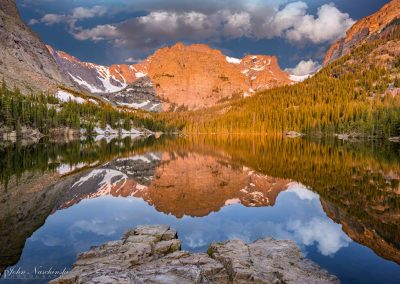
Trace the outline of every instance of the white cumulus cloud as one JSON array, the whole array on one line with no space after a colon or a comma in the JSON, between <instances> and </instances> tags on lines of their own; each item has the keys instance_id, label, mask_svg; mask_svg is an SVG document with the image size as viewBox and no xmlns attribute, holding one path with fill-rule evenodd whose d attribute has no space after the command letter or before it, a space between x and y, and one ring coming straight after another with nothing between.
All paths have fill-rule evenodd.
<instances>
[{"instance_id":1,"label":"white cumulus cloud","mask_svg":"<svg viewBox=\"0 0 400 284\"><path fill-rule=\"evenodd\" d=\"M321 66L318 62L312 60L308 60L308 61L303 60L299 62L296 67L286 69L289 73L293 75L302 76L314 73L315 72L322 67Z\"/></svg>"},{"instance_id":2,"label":"white cumulus cloud","mask_svg":"<svg viewBox=\"0 0 400 284\"><path fill-rule=\"evenodd\" d=\"M339 10L332 3L321 6L318 10L316 17L307 14L304 5L297 8L289 12L289 15L294 12L296 16L293 20L292 26L285 31L285 37L291 41L297 41L308 40L314 43L320 43L335 40L343 36L346 30L352 26L355 22L350 18L348 14L343 13ZM289 4L288 6L297 4Z\"/></svg>"}]
</instances>

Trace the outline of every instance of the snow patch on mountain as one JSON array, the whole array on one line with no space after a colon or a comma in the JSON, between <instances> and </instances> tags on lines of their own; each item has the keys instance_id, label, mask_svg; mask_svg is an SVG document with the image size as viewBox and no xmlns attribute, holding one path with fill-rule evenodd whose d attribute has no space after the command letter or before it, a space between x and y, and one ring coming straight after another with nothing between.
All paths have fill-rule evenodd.
<instances>
[{"instance_id":1,"label":"snow patch on mountain","mask_svg":"<svg viewBox=\"0 0 400 284\"><path fill-rule=\"evenodd\" d=\"M127 87L126 81L125 80L122 82L118 80L115 76L111 75L109 68L102 66L97 66L96 70L97 69L100 76L98 77L99 79L102 83L106 93L110 93L117 92ZM117 86L112 83L113 82L111 81L116 82L121 86ZM122 74L121 77L123 78Z\"/></svg>"},{"instance_id":2,"label":"snow patch on mountain","mask_svg":"<svg viewBox=\"0 0 400 284\"><path fill-rule=\"evenodd\" d=\"M234 58L232 57L226 56L226 61L233 64L239 64L241 63L241 59Z\"/></svg>"},{"instance_id":3,"label":"snow patch on mountain","mask_svg":"<svg viewBox=\"0 0 400 284\"><path fill-rule=\"evenodd\" d=\"M99 104L96 100L92 99L89 99L90 102L94 104L99 105Z\"/></svg>"},{"instance_id":4,"label":"snow patch on mountain","mask_svg":"<svg viewBox=\"0 0 400 284\"><path fill-rule=\"evenodd\" d=\"M136 78L141 78L147 76L147 74L142 72L136 72L136 74L135 72Z\"/></svg>"},{"instance_id":5,"label":"snow patch on mountain","mask_svg":"<svg viewBox=\"0 0 400 284\"><path fill-rule=\"evenodd\" d=\"M100 93L103 91L83 80L81 77L77 76L76 77L72 75L72 74L68 72L69 76L77 83L81 86L86 88L87 89L92 93Z\"/></svg>"},{"instance_id":6,"label":"snow patch on mountain","mask_svg":"<svg viewBox=\"0 0 400 284\"><path fill-rule=\"evenodd\" d=\"M118 105L123 106L130 107L128 108L140 109L147 105L151 103L148 99L147 101L145 101L141 103L129 103L117 102Z\"/></svg>"},{"instance_id":7,"label":"snow patch on mountain","mask_svg":"<svg viewBox=\"0 0 400 284\"><path fill-rule=\"evenodd\" d=\"M151 111L155 111L159 108L161 107L161 103L157 103L155 104L148 100L140 103L129 103L117 102L118 105L134 109L143 109Z\"/></svg>"},{"instance_id":8,"label":"snow patch on mountain","mask_svg":"<svg viewBox=\"0 0 400 284\"><path fill-rule=\"evenodd\" d=\"M236 204L240 204L241 202L239 198L234 198L232 199L227 199L225 202L225 206L233 205Z\"/></svg>"},{"instance_id":9,"label":"snow patch on mountain","mask_svg":"<svg viewBox=\"0 0 400 284\"><path fill-rule=\"evenodd\" d=\"M61 90L60 90L56 93L55 97L59 99L62 102L67 102L72 101L76 102L80 104L87 102L86 100L80 97L77 97L68 92Z\"/></svg>"},{"instance_id":10,"label":"snow patch on mountain","mask_svg":"<svg viewBox=\"0 0 400 284\"><path fill-rule=\"evenodd\" d=\"M151 163L151 160L146 157L147 156L141 155L136 155L138 156L134 156L127 158L123 158L116 160L121 162L126 161L141 161L147 163Z\"/></svg>"}]
</instances>

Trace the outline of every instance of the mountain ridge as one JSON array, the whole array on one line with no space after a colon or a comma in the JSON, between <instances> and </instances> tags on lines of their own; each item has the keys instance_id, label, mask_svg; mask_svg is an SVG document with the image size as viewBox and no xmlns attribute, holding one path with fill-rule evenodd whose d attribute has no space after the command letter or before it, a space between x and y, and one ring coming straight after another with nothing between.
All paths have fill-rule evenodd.
<instances>
[{"instance_id":1,"label":"mountain ridge","mask_svg":"<svg viewBox=\"0 0 400 284\"><path fill-rule=\"evenodd\" d=\"M28 93L33 90L38 91L52 91L56 90L58 85L62 85L73 86L73 82L61 71L44 44L38 36L24 23L20 17L16 4L14 0L2 0L0 3L0 77L3 77L8 85L18 87L23 93Z\"/></svg>"},{"instance_id":2,"label":"mountain ridge","mask_svg":"<svg viewBox=\"0 0 400 284\"><path fill-rule=\"evenodd\" d=\"M380 34L383 30L397 20L400 20L400 0L392 0L383 6L380 10L373 14L363 18L358 21L347 31L346 36L333 44L329 49L326 54L323 64L326 65L339 58L350 53L350 52L363 43Z\"/></svg>"},{"instance_id":3,"label":"mountain ridge","mask_svg":"<svg viewBox=\"0 0 400 284\"><path fill-rule=\"evenodd\" d=\"M161 101L163 110L173 110L179 107L184 107L188 109L196 109L216 105L219 101L238 96L250 96L257 91L295 83L286 72L281 69L276 56L260 55L248 55L241 59L233 58L225 55L220 51L203 44L195 44L187 45L179 42L172 46L160 48L151 56L139 63L130 65L126 64L116 64L108 66L104 66L82 61L62 51L57 51L48 45L49 50L62 70L84 89L92 93L102 94L106 97L110 97L109 93L116 93L111 99L116 99L116 105L138 105L145 104L147 100L141 101L132 101L125 93L118 93L127 89L140 78L148 77L153 85L156 95L153 99L157 101Z\"/></svg>"}]
</instances>

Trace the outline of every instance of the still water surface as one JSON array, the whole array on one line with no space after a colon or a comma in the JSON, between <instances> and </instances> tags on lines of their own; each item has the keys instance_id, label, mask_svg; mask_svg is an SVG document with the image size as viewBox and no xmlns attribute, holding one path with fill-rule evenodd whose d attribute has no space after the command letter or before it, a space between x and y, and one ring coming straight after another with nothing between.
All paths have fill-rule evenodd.
<instances>
[{"instance_id":1,"label":"still water surface","mask_svg":"<svg viewBox=\"0 0 400 284\"><path fill-rule=\"evenodd\" d=\"M392 144L352 143L281 139L212 137L168 138L133 140L128 139L96 142L77 142L66 144L43 143L26 147L15 145L0 150L1 191L0 268L5 271L0 283L47 283L37 271L70 269L78 253L88 250L92 246L120 238L125 231L140 224L168 224L177 230L185 251L206 251L210 242L238 238L250 242L266 236L294 240L306 256L340 278L342 283L400 283L400 158L398 145ZM20 278L32 278L28 280L3 279L13 269L21 272Z\"/></svg>"}]
</instances>

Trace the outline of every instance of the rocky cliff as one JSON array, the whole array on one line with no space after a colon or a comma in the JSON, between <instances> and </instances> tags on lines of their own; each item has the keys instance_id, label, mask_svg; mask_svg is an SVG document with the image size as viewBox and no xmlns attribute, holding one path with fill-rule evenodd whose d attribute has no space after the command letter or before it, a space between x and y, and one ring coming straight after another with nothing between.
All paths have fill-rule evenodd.
<instances>
[{"instance_id":1,"label":"rocky cliff","mask_svg":"<svg viewBox=\"0 0 400 284\"><path fill-rule=\"evenodd\" d=\"M214 50L204 45L196 45L186 46L179 43L174 46L160 49L155 54L150 65L149 74L156 86L157 94L171 105L182 106L192 109L210 106L225 98L231 97L235 94L243 94L248 88L246 81L246 76L237 69L235 64L230 64L225 57L220 51Z\"/></svg>"},{"instance_id":2,"label":"rocky cliff","mask_svg":"<svg viewBox=\"0 0 400 284\"><path fill-rule=\"evenodd\" d=\"M58 84L72 86L72 81L61 71L43 43L37 35L33 33L27 25L21 20L14 0L0 0L0 80L2 76L9 86L18 86L22 91L27 92L30 90L51 91L55 90Z\"/></svg>"},{"instance_id":3,"label":"rocky cliff","mask_svg":"<svg viewBox=\"0 0 400 284\"><path fill-rule=\"evenodd\" d=\"M196 109L211 106L230 98L237 97L249 96L258 90L276 87L293 83L286 72L281 70L276 57L263 55L251 55L238 59L225 56L221 51L213 49L204 44L195 44L187 46L181 43L177 43L173 46L159 49L151 56L142 62L132 65L122 65L103 66L80 61L76 58L61 51L56 51L48 47L59 66L78 84L84 89L93 93L99 93L108 98L117 104L135 108L142 108L148 110L157 110ZM139 94L137 99L135 88L129 86L143 77L147 77L155 90L155 96L145 97ZM127 92L126 89L134 89ZM144 93L140 89L138 93ZM109 96L110 92L115 94Z\"/></svg>"},{"instance_id":4,"label":"rocky cliff","mask_svg":"<svg viewBox=\"0 0 400 284\"><path fill-rule=\"evenodd\" d=\"M327 53L323 64L326 65L339 58L351 52L355 48L367 41L379 37L382 31L392 25L398 25L400 20L400 0L392 0L381 8L379 11L374 14L360 20L348 30L346 36L333 44Z\"/></svg>"},{"instance_id":5,"label":"rocky cliff","mask_svg":"<svg viewBox=\"0 0 400 284\"><path fill-rule=\"evenodd\" d=\"M180 250L181 242L177 237L177 232L165 225L148 225L138 227L127 232L121 240L109 242L80 255L71 272L49 283L55 284L92 283L231 283L296 283L300 284L339 283L338 279L309 260L305 259L294 242L269 238L261 239L249 244L247 244L240 240L233 240L211 244L207 253L193 253Z\"/></svg>"}]
</instances>

